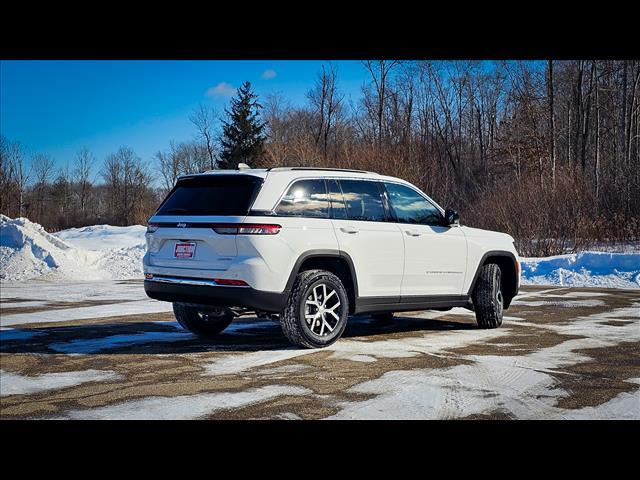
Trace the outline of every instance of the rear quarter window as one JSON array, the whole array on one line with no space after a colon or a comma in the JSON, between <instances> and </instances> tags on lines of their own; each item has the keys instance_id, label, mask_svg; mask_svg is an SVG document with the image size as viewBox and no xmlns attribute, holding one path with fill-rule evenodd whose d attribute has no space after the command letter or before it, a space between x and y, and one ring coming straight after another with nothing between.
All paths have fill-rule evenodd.
<instances>
[{"instance_id":1,"label":"rear quarter window","mask_svg":"<svg viewBox=\"0 0 640 480\"><path fill-rule=\"evenodd\" d=\"M281 216L299 216L306 217L327 218L329 211L329 200L324 179L310 179L308 180L300 180L293 183L285 194L276 208L275 213Z\"/></svg>"},{"instance_id":2,"label":"rear quarter window","mask_svg":"<svg viewBox=\"0 0 640 480\"><path fill-rule=\"evenodd\" d=\"M247 214L262 184L262 178L249 175L207 175L181 179L163 202L155 215L180 215L193 216L197 215L210 216L241 216Z\"/></svg>"}]
</instances>

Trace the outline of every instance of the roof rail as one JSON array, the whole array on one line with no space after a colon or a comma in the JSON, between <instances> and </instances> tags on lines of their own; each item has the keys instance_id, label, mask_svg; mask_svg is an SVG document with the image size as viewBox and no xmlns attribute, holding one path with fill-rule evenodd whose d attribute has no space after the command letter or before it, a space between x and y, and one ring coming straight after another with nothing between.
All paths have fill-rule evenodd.
<instances>
[{"instance_id":1,"label":"roof rail","mask_svg":"<svg viewBox=\"0 0 640 480\"><path fill-rule=\"evenodd\" d=\"M377 174L376 172L372 172L368 171L352 169L335 168L323 167L271 167L266 170L269 171L291 171L304 170L327 171L336 171L358 173L373 174Z\"/></svg>"}]
</instances>

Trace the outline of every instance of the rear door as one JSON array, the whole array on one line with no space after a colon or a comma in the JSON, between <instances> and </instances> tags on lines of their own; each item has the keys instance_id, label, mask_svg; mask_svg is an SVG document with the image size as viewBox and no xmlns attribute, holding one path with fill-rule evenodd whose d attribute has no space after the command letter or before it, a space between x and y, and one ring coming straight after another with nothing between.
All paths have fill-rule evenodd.
<instances>
[{"instance_id":1,"label":"rear door","mask_svg":"<svg viewBox=\"0 0 640 480\"><path fill-rule=\"evenodd\" d=\"M399 300L404 264L404 248L402 235L395 224L390 223L383 203L382 192L379 182L354 179L328 179L329 192L332 200L332 219L340 250L351 256L357 276L359 297L394 297L388 301Z\"/></svg>"},{"instance_id":2,"label":"rear door","mask_svg":"<svg viewBox=\"0 0 640 480\"><path fill-rule=\"evenodd\" d=\"M401 291L402 296L461 295L465 276L467 253L466 237L458 226L443 226L441 222L442 214L439 209L417 191L405 185L389 182L384 183L395 219L404 239L405 250L404 269Z\"/></svg>"},{"instance_id":3,"label":"rear door","mask_svg":"<svg viewBox=\"0 0 640 480\"><path fill-rule=\"evenodd\" d=\"M203 271L211 271L226 270L237 255L237 236L217 233L214 227L220 232L224 224L239 223L243 222L262 184L262 178L249 175L219 175L215 174L190 177L181 179L163 202L149 222L150 227L147 236L147 243L150 266L181 268Z\"/></svg>"}]
</instances>

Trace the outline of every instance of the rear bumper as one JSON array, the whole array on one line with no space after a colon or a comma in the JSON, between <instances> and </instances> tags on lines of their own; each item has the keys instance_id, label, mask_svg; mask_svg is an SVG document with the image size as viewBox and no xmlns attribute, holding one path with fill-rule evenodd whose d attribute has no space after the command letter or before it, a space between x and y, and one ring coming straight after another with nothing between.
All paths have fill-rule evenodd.
<instances>
[{"instance_id":1,"label":"rear bumper","mask_svg":"<svg viewBox=\"0 0 640 480\"><path fill-rule=\"evenodd\" d=\"M288 296L287 292L280 293L257 290L250 287L219 286L206 284L206 280L181 277L164 277L162 281L144 280L144 286L147 296L153 299L170 302L178 302L209 305L233 307L241 307L269 312L278 313L284 309Z\"/></svg>"}]
</instances>

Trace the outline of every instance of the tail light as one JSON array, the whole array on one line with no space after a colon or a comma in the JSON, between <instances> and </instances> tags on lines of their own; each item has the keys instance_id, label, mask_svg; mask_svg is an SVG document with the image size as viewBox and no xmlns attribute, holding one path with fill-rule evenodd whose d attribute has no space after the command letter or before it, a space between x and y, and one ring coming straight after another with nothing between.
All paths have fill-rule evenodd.
<instances>
[{"instance_id":1,"label":"tail light","mask_svg":"<svg viewBox=\"0 0 640 480\"><path fill-rule=\"evenodd\" d=\"M273 224L218 224L212 227L215 232L219 234L227 234L234 235L238 234L257 235L271 235L278 234L281 228L281 225Z\"/></svg>"},{"instance_id":2,"label":"tail light","mask_svg":"<svg viewBox=\"0 0 640 480\"><path fill-rule=\"evenodd\" d=\"M249 286L246 282L242 280L228 279L219 279L215 278L214 281L215 282L220 285L233 286Z\"/></svg>"},{"instance_id":3,"label":"tail light","mask_svg":"<svg viewBox=\"0 0 640 480\"><path fill-rule=\"evenodd\" d=\"M159 225L158 224L150 223L147 226L146 234L147 233L154 233L159 227Z\"/></svg>"}]
</instances>

